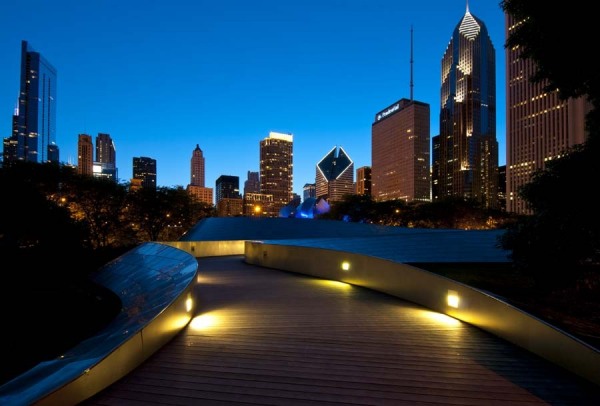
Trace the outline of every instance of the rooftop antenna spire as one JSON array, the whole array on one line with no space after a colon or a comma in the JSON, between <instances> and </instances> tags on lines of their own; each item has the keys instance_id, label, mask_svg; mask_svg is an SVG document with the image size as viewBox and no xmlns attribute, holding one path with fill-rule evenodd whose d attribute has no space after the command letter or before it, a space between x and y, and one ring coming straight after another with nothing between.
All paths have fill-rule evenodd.
<instances>
[{"instance_id":1,"label":"rooftop antenna spire","mask_svg":"<svg viewBox=\"0 0 600 406\"><path fill-rule=\"evenodd\" d=\"M470 1L466 0L466 12L469 13L470 13L469 8L469 2Z\"/></svg>"},{"instance_id":2,"label":"rooftop antenna spire","mask_svg":"<svg viewBox=\"0 0 600 406\"><path fill-rule=\"evenodd\" d=\"M411 36L410 57L410 100L413 101L413 86L414 88L413 79L413 32L413 28L411 24Z\"/></svg>"}]
</instances>

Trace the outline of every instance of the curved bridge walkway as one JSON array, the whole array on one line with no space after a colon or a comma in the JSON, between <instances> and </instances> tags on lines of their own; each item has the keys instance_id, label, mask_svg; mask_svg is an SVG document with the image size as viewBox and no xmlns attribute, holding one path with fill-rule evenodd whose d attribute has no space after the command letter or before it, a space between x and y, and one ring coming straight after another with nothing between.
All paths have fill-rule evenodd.
<instances>
[{"instance_id":1,"label":"curved bridge walkway","mask_svg":"<svg viewBox=\"0 0 600 406\"><path fill-rule=\"evenodd\" d=\"M199 258L199 284L196 292L198 315L180 334L132 373L86 402L87 405L367 405L575 405L600 404L600 389L510 344L472 326L387 295L354 286L244 264L242 256Z\"/></svg>"}]
</instances>

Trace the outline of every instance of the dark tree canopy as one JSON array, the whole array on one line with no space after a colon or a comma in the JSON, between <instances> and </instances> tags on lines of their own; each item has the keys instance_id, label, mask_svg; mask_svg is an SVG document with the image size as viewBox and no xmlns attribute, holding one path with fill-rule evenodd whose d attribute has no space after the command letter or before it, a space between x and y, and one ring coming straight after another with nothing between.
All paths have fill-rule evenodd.
<instances>
[{"instance_id":1,"label":"dark tree canopy","mask_svg":"<svg viewBox=\"0 0 600 406\"><path fill-rule=\"evenodd\" d=\"M572 97L587 97L595 108L588 117L588 125L596 131L591 131L594 135L600 127L599 113L600 109L600 70L596 61L595 43L598 36L597 5L593 2L560 3L554 4L529 0L502 0L499 6L516 21L521 22L510 32L505 44L507 48L518 47L521 57L534 61L537 69L532 80L538 82L546 82L548 90L558 90L561 98L566 99Z\"/></svg>"},{"instance_id":2,"label":"dark tree canopy","mask_svg":"<svg viewBox=\"0 0 600 406\"><path fill-rule=\"evenodd\" d=\"M530 183L524 186L519 192L534 213L530 216L526 216L505 234L502 242L504 247L512 250L512 256L515 264L531 273L540 283L555 286L574 281L597 271L600 264L600 212L596 209L596 199L590 194L595 191L600 171L600 74L593 50L593 44L597 36L595 3L560 4L552 5L529 0L505 0L500 2L500 7L516 21L520 23L510 32L505 47L520 49L520 57L532 60L537 69L531 81L545 84L548 91L558 90L559 97L566 99L573 97L586 97L593 106L587 117L588 138L586 142L565 152L565 156L547 163L546 168L535 173Z\"/></svg>"}]
</instances>

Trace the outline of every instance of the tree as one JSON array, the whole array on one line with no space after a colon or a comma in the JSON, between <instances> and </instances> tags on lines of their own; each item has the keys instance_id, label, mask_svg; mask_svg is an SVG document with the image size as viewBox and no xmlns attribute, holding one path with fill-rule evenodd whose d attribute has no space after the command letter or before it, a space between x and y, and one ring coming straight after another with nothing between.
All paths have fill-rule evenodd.
<instances>
[{"instance_id":1,"label":"tree","mask_svg":"<svg viewBox=\"0 0 600 406\"><path fill-rule=\"evenodd\" d=\"M86 224L90 231L89 240L94 249L122 245L129 239L123 238L126 234L127 223L123 222L121 214L125 204L126 191L125 187L109 179L92 177L85 175L73 175L69 181L64 183L60 191L60 202L70 209L73 218Z\"/></svg>"},{"instance_id":2,"label":"tree","mask_svg":"<svg viewBox=\"0 0 600 406\"><path fill-rule=\"evenodd\" d=\"M502 9L520 23L510 32L504 47L511 48L518 47L521 57L532 60L535 64L536 70L531 80L538 83L547 81L547 90L552 91L558 89L560 97L564 99L583 96L588 98L594 107L587 119L591 136L597 137L600 120L600 70L594 52L582 52L581 47L575 45L597 37L597 12L593 2L579 2L575 4L562 4L556 7L546 7L538 2L527 0L504 0L499 3Z\"/></svg>"},{"instance_id":3,"label":"tree","mask_svg":"<svg viewBox=\"0 0 600 406\"><path fill-rule=\"evenodd\" d=\"M536 67L536 71L531 80L535 82L547 82L547 90L558 90L560 98L586 97L592 105L592 109L585 119L589 136L585 143L565 152L565 156L548 164L545 170L536 172L529 184L525 185L519 192L532 209L533 214L522 218L503 236L502 245L511 251L515 265L532 274L539 283L550 287L577 280L583 273L583 265L600 264L600 213L596 207L596 200L588 193L594 189L600 170L600 72L592 52L581 52L580 47L574 45L596 36L594 4L581 2L575 6L541 7L539 3L528 0L504 0L500 4L504 11L520 22L507 38L506 47L519 47L520 57L531 59Z\"/></svg>"},{"instance_id":4,"label":"tree","mask_svg":"<svg viewBox=\"0 0 600 406\"><path fill-rule=\"evenodd\" d=\"M144 188L129 192L126 216L129 222L138 233L139 239L143 241L172 240L178 239L181 235L202 218L215 215L214 206L198 202L181 187L157 187L156 189Z\"/></svg>"},{"instance_id":5,"label":"tree","mask_svg":"<svg viewBox=\"0 0 600 406\"><path fill-rule=\"evenodd\" d=\"M349 194L344 196L341 201L333 202L332 203L328 212L318 216L318 218L323 219L346 220L352 222L370 222L372 217L374 203L370 195L365 195Z\"/></svg>"},{"instance_id":6,"label":"tree","mask_svg":"<svg viewBox=\"0 0 600 406\"><path fill-rule=\"evenodd\" d=\"M166 215L168 219L167 226L160 235L160 239L166 241L173 241L179 239L182 235L203 218L207 217L216 216L216 209L214 205L200 201L181 187L170 188L168 195L170 210Z\"/></svg>"},{"instance_id":7,"label":"tree","mask_svg":"<svg viewBox=\"0 0 600 406\"><path fill-rule=\"evenodd\" d=\"M49 277L60 279L80 270L75 261L65 261L65 258L75 258L87 248L85 241L88 231L85 226L71 218L69 211L48 197L49 193L55 193L60 183L58 166L41 165L36 163L20 163L0 170L0 188L3 197L0 201L0 255L6 263L13 264L14 269L5 273L4 277L44 278ZM47 262L60 264L53 273L47 272Z\"/></svg>"}]
</instances>

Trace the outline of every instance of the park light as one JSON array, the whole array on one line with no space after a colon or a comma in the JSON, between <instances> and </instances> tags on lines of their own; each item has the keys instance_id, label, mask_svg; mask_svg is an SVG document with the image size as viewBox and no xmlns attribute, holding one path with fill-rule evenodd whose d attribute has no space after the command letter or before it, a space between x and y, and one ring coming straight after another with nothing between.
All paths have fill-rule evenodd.
<instances>
[{"instance_id":1,"label":"park light","mask_svg":"<svg viewBox=\"0 0 600 406\"><path fill-rule=\"evenodd\" d=\"M448 306L455 308L458 308L460 300L459 296L457 292L453 290L448 290L447 297L447 302Z\"/></svg>"}]
</instances>

